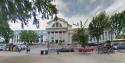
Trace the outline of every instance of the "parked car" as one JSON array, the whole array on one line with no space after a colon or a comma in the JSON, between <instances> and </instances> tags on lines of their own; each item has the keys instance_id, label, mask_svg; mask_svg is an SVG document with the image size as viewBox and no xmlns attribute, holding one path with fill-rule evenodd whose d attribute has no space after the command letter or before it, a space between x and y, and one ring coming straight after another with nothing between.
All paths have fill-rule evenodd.
<instances>
[{"instance_id":1,"label":"parked car","mask_svg":"<svg viewBox=\"0 0 125 63\"><path fill-rule=\"evenodd\" d=\"M21 45L21 47L24 51L26 49L26 45Z\"/></svg>"},{"instance_id":2,"label":"parked car","mask_svg":"<svg viewBox=\"0 0 125 63\"><path fill-rule=\"evenodd\" d=\"M72 48L62 48L61 47L60 52L74 52L74 49Z\"/></svg>"},{"instance_id":3,"label":"parked car","mask_svg":"<svg viewBox=\"0 0 125 63\"><path fill-rule=\"evenodd\" d=\"M6 45L4 44L0 44L0 51L4 51L6 47Z\"/></svg>"},{"instance_id":4,"label":"parked car","mask_svg":"<svg viewBox=\"0 0 125 63\"><path fill-rule=\"evenodd\" d=\"M113 50L118 50L119 44L113 44L112 46Z\"/></svg>"},{"instance_id":5,"label":"parked car","mask_svg":"<svg viewBox=\"0 0 125 63\"><path fill-rule=\"evenodd\" d=\"M97 46L97 44L95 43L88 43L88 46Z\"/></svg>"},{"instance_id":6,"label":"parked car","mask_svg":"<svg viewBox=\"0 0 125 63\"><path fill-rule=\"evenodd\" d=\"M20 47L23 51L24 50L26 49L26 45L21 44L17 45L19 49Z\"/></svg>"},{"instance_id":7,"label":"parked car","mask_svg":"<svg viewBox=\"0 0 125 63\"><path fill-rule=\"evenodd\" d=\"M79 48L79 52L90 52L94 51L94 48Z\"/></svg>"},{"instance_id":8,"label":"parked car","mask_svg":"<svg viewBox=\"0 0 125 63\"><path fill-rule=\"evenodd\" d=\"M118 47L118 49L125 49L125 44L119 44Z\"/></svg>"}]
</instances>

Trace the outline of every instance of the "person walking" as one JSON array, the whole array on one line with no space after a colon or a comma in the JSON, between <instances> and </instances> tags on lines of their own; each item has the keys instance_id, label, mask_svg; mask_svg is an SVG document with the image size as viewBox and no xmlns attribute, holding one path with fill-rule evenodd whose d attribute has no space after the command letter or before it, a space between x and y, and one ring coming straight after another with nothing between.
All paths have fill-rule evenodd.
<instances>
[{"instance_id":1,"label":"person walking","mask_svg":"<svg viewBox=\"0 0 125 63\"><path fill-rule=\"evenodd\" d=\"M112 45L111 46L111 41L106 41L106 46L105 44L106 52L107 54L108 52L108 54L113 52Z\"/></svg>"},{"instance_id":2,"label":"person walking","mask_svg":"<svg viewBox=\"0 0 125 63\"><path fill-rule=\"evenodd\" d=\"M57 55L59 55L60 50L58 48L57 51Z\"/></svg>"},{"instance_id":3,"label":"person walking","mask_svg":"<svg viewBox=\"0 0 125 63\"><path fill-rule=\"evenodd\" d=\"M17 48L19 53L20 53L22 49L21 46L18 46Z\"/></svg>"},{"instance_id":4,"label":"person walking","mask_svg":"<svg viewBox=\"0 0 125 63\"><path fill-rule=\"evenodd\" d=\"M27 44L26 53L30 53L30 48Z\"/></svg>"}]
</instances>

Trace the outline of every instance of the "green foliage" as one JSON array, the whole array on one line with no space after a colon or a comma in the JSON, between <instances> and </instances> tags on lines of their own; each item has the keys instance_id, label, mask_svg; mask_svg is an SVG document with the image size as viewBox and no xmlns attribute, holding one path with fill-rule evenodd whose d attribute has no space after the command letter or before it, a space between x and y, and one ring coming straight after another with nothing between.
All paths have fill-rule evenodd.
<instances>
[{"instance_id":1,"label":"green foliage","mask_svg":"<svg viewBox=\"0 0 125 63\"><path fill-rule=\"evenodd\" d=\"M111 26L108 16L104 13L106 12L103 12L101 13L97 16L94 18L93 19L89 25L89 33L91 37L96 37L97 41L97 44L99 44L100 35L103 34L104 30L106 30L110 28L110 24Z\"/></svg>"},{"instance_id":2,"label":"green foliage","mask_svg":"<svg viewBox=\"0 0 125 63\"><path fill-rule=\"evenodd\" d=\"M54 15L58 13L57 12L56 6L51 3L53 0L0 0L0 15L1 13L0 18L0 20L7 21L9 21L12 20L10 21L15 22L19 20L22 22L22 27L24 27L24 25L27 25L29 20L27 19L31 19L32 16L34 20L33 24L37 25L38 28L39 26L39 22L37 18L38 13L41 17L42 19L46 18L45 19L53 18Z\"/></svg>"},{"instance_id":3,"label":"green foliage","mask_svg":"<svg viewBox=\"0 0 125 63\"><path fill-rule=\"evenodd\" d=\"M79 43L79 45L80 43L82 47L85 47L88 42L88 35L85 29L84 28L80 28L77 30L76 31L73 35L72 38L72 40Z\"/></svg>"},{"instance_id":4,"label":"green foliage","mask_svg":"<svg viewBox=\"0 0 125 63\"><path fill-rule=\"evenodd\" d=\"M119 36L118 34L118 39L125 39L125 35L124 34L120 34Z\"/></svg>"},{"instance_id":5,"label":"green foliage","mask_svg":"<svg viewBox=\"0 0 125 63\"><path fill-rule=\"evenodd\" d=\"M115 33L117 39L118 37L118 36L123 29L124 29L125 25L125 10L120 13L117 13L113 15L112 15L110 19L111 19L112 29L113 33Z\"/></svg>"},{"instance_id":6,"label":"green foliage","mask_svg":"<svg viewBox=\"0 0 125 63\"><path fill-rule=\"evenodd\" d=\"M22 41L29 44L33 42L37 42L38 38L37 32L36 34L34 31L29 31L25 30L20 33L20 37L21 41Z\"/></svg>"},{"instance_id":7,"label":"green foliage","mask_svg":"<svg viewBox=\"0 0 125 63\"><path fill-rule=\"evenodd\" d=\"M0 36L1 34L4 38L5 39L5 43L9 43L9 39L13 36L13 32L9 27L9 25L7 21L1 20L3 19L3 15L2 17L0 12Z\"/></svg>"}]
</instances>

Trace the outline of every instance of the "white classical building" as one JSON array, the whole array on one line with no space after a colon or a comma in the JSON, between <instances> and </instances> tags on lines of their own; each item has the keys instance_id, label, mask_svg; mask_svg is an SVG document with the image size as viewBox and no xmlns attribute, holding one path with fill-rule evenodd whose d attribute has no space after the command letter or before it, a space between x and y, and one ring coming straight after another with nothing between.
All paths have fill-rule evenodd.
<instances>
[{"instance_id":1,"label":"white classical building","mask_svg":"<svg viewBox=\"0 0 125 63\"><path fill-rule=\"evenodd\" d=\"M35 32L39 35L39 41L38 39L39 42L37 43L49 43L47 42L52 43L60 43L71 44L72 42L72 34L75 32L76 28L75 29L71 27L73 26L69 24L68 21L63 20L65 19L59 18L57 21L53 20L52 20L47 23L46 30L31 30ZM100 40L100 43L104 42L108 40L112 40L110 39L114 40L116 37L115 38L115 34L108 33L110 32L108 31L104 31L104 32L101 36L99 42ZM10 43L16 43L19 44L17 43L22 43L20 39L20 34L21 30L15 30L14 32L14 36L11 40L10 38ZM87 42L92 43L96 43L96 41L97 43L96 38L93 38L89 37L89 41Z\"/></svg>"},{"instance_id":2,"label":"white classical building","mask_svg":"<svg viewBox=\"0 0 125 63\"><path fill-rule=\"evenodd\" d=\"M102 43L108 40L115 40L116 38L115 34L111 34L107 29L107 31L103 31L105 32L100 36L99 42ZM91 38L92 37L89 37L89 41L87 42L92 43L97 43L97 41L95 37Z\"/></svg>"},{"instance_id":3,"label":"white classical building","mask_svg":"<svg viewBox=\"0 0 125 63\"><path fill-rule=\"evenodd\" d=\"M57 43L63 43L68 44L72 43L72 25L69 24L68 21L63 20L65 19L59 18L57 21L53 20L49 21L47 24L46 30L47 32L48 42Z\"/></svg>"},{"instance_id":4,"label":"white classical building","mask_svg":"<svg viewBox=\"0 0 125 63\"><path fill-rule=\"evenodd\" d=\"M47 40L47 32L44 30L30 30L36 32L38 34L39 38L37 41L39 42L37 43L45 43ZM20 34L22 30L14 30L14 34L13 38L11 38L9 43L19 44L23 44L23 43L20 39Z\"/></svg>"},{"instance_id":5,"label":"white classical building","mask_svg":"<svg viewBox=\"0 0 125 63\"><path fill-rule=\"evenodd\" d=\"M47 42L54 43L63 43L68 44L72 43L72 31L73 33L72 29L72 25L69 24L68 21L63 20L65 19L60 18L56 21L52 20L47 23L47 25L46 30L30 30L36 32L39 36L39 42L37 43L43 43ZM21 42L20 38L20 34L21 30L16 30L15 29L13 38L10 39L10 43L19 44L24 42Z\"/></svg>"}]
</instances>

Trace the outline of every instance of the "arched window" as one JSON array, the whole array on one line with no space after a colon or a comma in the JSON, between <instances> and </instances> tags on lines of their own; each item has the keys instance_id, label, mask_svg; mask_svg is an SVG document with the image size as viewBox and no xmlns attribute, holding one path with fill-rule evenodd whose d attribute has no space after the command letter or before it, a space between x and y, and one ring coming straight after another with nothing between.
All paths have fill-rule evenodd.
<instances>
[{"instance_id":1,"label":"arched window","mask_svg":"<svg viewBox=\"0 0 125 63\"><path fill-rule=\"evenodd\" d=\"M55 22L52 27L56 27L56 26Z\"/></svg>"},{"instance_id":2,"label":"arched window","mask_svg":"<svg viewBox=\"0 0 125 63\"><path fill-rule=\"evenodd\" d=\"M61 27L63 26L59 23L57 22L55 23L54 23L52 27L57 27L55 28Z\"/></svg>"}]
</instances>

